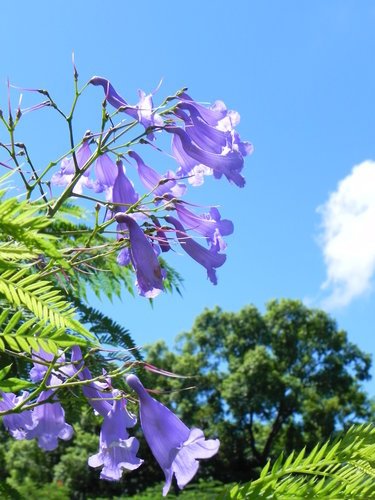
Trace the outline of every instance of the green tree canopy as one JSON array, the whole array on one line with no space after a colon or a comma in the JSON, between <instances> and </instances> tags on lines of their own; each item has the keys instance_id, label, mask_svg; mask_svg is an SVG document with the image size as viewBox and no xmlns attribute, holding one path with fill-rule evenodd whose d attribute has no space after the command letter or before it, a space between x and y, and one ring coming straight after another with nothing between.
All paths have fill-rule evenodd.
<instances>
[{"instance_id":1,"label":"green tree canopy","mask_svg":"<svg viewBox=\"0 0 375 500\"><path fill-rule=\"evenodd\" d=\"M168 393L163 396L184 420L207 429L209 434L218 434L222 443L220 456L206 467L206 471L223 480L242 480L250 477L250 470L265 464L268 458L277 455L283 448L287 451L326 439L337 430L369 417L371 410L371 404L360 383L369 379L370 357L348 340L346 332L338 329L336 322L324 311L308 308L301 301L284 299L269 302L263 315L253 306L247 306L237 313L225 312L218 308L204 311L196 320L191 331L177 337L176 352L171 352L162 341L152 345L147 349L147 359L150 363L179 374L193 376L187 379L157 377L158 389ZM149 387L155 387L155 380L150 380ZM195 388L186 390L190 385Z\"/></svg>"}]
</instances>

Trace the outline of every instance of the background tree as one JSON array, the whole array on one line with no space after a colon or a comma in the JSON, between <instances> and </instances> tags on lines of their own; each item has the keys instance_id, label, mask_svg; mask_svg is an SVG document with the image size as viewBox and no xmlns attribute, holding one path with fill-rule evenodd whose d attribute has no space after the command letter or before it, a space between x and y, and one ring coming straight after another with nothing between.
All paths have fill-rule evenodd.
<instances>
[{"instance_id":1,"label":"background tree","mask_svg":"<svg viewBox=\"0 0 375 500\"><path fill-rule=\"evenodd\" d=\"M219 308L204 311L196 320L191 331L178 336L176 351L171 351L162 340L150 345L144 354L150 364L189 378L170 378L140 368L139 374L146 386L153 389L157 398L168 404L189 424L205 428L207 436L221 438L221 448L217 458L201 463L200 474L204 479L214 478L226 482L245 481L258 475L259 468L269 457L274 458L283 450L287 452L307 445L308 449L328 438L336 430L375 414L367 395L361 388L361 382L369 378L370 357L348 340L347 336L325 312L308 308L297 300L270 301L263 315L253 306L248 306L237 313L224 312ZM57 450L47 454L40 450L33 441L17 442L3 431L0 451L1 479L22 495L28 490L30 498L49 498L57 483L61 498L83 499L89 496L107 498L122 494L131 495L163 480L163 474L143 440L139 454L148 465L124 477L120 483L100 481L98 472L88 468L87 457L97 451L99 424L77 393L73 401L67 397L63 401L68 420L75 427L75 438L69 442L61 442ZM84 319L93 325L97 334L104 332L107 319L99 313L81 309ZM96 360L90 358L89 368L94 372ZM136 412L136 408L129 400L129 406Z\"/></svg>"},{"instance_id":2,"label":"background tree","mask_svg":"<svg viewBox=\"0 0 375 500\"><path fill-rule=\"evenodd\" d=\"M324 440L337 430L369 417L372 406L361 386L361 382L370 379L371 357L348 340L346 332L338 329L335 321L323 311L308 308L299 301L282 299L269 302L263 315L253 306L247 306L237 313L224 312L219 308L204 311L196 320L191 331L180 335L177 340L177 353L171 353L162 341L147 348L147 359L150 363L182 375L194 375L188 379L156 377L159 390L166 393L162 397L175 408L182 418L200 427L208 428L207 435L217 434L222 441L221 454L202 471L224 481L248 479L254 469L265 464L268 458L277 455L283 448L287 451ZM152 373L150 382L149 387L155 387L156 376ZM184 390L193 384L195 389Z\"/></svg>"}]
</instances>

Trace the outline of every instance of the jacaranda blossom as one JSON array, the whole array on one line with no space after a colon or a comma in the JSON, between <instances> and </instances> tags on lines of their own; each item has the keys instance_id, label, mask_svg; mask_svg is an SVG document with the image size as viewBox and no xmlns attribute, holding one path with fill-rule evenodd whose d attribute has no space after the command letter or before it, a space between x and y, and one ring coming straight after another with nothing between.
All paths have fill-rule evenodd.
<instances>
[{"instance_id":1,"label":"jacaranda blossom","mask_svg":"<svg viewBox=\"0 0 375 500\"><path fill-rule=\"evenodd\" d=\"M54 450L58 444L58 438L65 440L71 439L73 435L73 428L65 422L65 413L60 403L56 400L52 390L41 392L37 400L41 404L30 410L26 410L19 413L10 414L3 417L3 421L4 425L12 436L17 440L30 439L37 439L39 447L47 451ZM0 393L2 400L0 403L0 411L11 410L29 395L25 392L22 396L18 397L11 393L8 394ZM52 399L53 402L44 402L48 399Z\"/></svg>"},{"instance_id":2,"label":"jacaranda blossom","mask_svg":"<svg viewBox=\"0 0 375 500\"><path fill-rule=\"evenodd\" d=\"M184 110L189 112L191 121L190 124L205 123L218 130L224 132L229 132L229 134L225 135L227 148L237 150L245 157L253 152L253 145L247 141L241 141L239 134L235 131L235 127L240 123L240 116L238 112L233 110L228 110L222 101L217 100L208 108L196 102L187 94L184 92L178 96L181 102L177 105L178 110ZM209 138L213 132L206 128L206 132L205 136ZM214 135L215 139L222 145L223 145L218 135Z\"/></svg>"},{"instance_id":3,"label":"jacaranda blossom","mask_svg":"<svg viewBox=\"0 0 375 500\"><path fill-rule=\"evenodd\" d=\"M3 424L14 439L21 440L26 439L26 430L33 427L32 412L31 410L26 410L19 413L11 413L2 417ZM0 400L0 411L5 411L12 410L21 403L29 396L29 392L23 392L22 396L17 396L13 393L6 393L0 392L1 399Z\"/></svg>"},{"instance_id":4,"label":"jacaranda blossom","mask_svg":"<svg viewBox=\"0 0 375 500\"><path fill-rule=\"evenodd\" d=\"M184 176L189 174L192 165L203 165L212 169L214 177L220 179L223 175L230 181L242 188L245 184L245 179L240 173L244 165L244 161L243 157L239 151L230 150L226 152L218 153L208 150L203 149L196 144L194 142L186 131L178 127L166 127L165 130L174 134L172 149L175 156L181 158L184 154L192 162L188 165L189 171L180 164Z\"/></svg>"},{"instance_id":5,"label":"jacaranda blossom","mask_svg":"<svg viewBox=\"0 0 375 500\"><path fill-rule=\"evenodd\" d=\"M38 442L39 447L45 450L50 451L56 448L58 444L58 438L65 440L69 440L73 434L73 428L65 422L65 413L52 388L41 392L36 402L40 404L29 410L25 410L18 413L10 414L3 417L3 421L5 426L13 437L19 440L36 438ZM31 370L30 377L34 382L39 382L44 378L47 372L47 366L40 363L40 361L50 363L55 356L41 349L38 351L33 351L34 366ZM69 364L65 364L65 358L62 353L56 362L62 365L51 371L46 381L49 386L58 386L62 384L66 378L70 377L74 372L73 367ZM7 394L0 393L2 397L2 401L0 401L0 411L8 410L12 409L26 399L29 395L26 391L22 396L18 397L11 393Z\"/></svg>"},{"instance_id":6,"label":"jacaranda blossom","mask_svg":"<svg viewBox=\"0 0 375 500\"><path fill-rule=\"evenodd\" d=\"M167 495L171 485L174 474L178 485L181 490L193 478L197 471L199 466L198 460L209 458L216 454L220 444L218 439L206 440L202 431L196 428L190 429L170 410L150 396L136 375L129 375L126 379L127 383L139 396L141 426L146 440L155 458L164 472L166 480L163 490L163 496Z\"/></svg>"},{"instance_id":7,"label":"jacaranda blossom","mask_svg":"<svg viewBox=\"0 0 375 500\"><path fill-rule=\"evenodd\" d=\"M185 229L190 229L207 238L208 242L215 248L220 251L225 250L226 244L222 237L232 234L234 229L232 221L228 220L222 219L219 210L215 207L211 207L209 213L206 213L199 216L187 209L184 203L175 203L175 208L178 216Z\"/></svg>"},{"instance_id":8,"label":"jacaranda blossom","mask_svg":"<svg viewBox=\"0 0 375 500\"><path fill-rule=\"evenodd\" d=\"M138 202L139 197L134 188L133 184L126 175L124 171L123 163L119 160L117 163L117 170L118 168L117 176L114 183L112 193L112 201L116 204L114 207L114 213L123 211L126 212L130 206ZM120 203L120 206L116 205Z\"/></svg>"},{"instance_id":9,"label":"jacaranda blossom","mask_svg":"<svg viewBox=\"0 0 375 500\"><path fill-rule=\"evenodd\" d=\"M98 414L105 417L112 409L111 392L105 392L108 388L108 384L95 381L90 382L82 385L82 392L90 404ZM81 350L79 346L73 346L71 357L71 361L75 369L76 373L78 373L77 378L81 381L88 381L93 379L92 375L89 369L83 365L82 354Z\"/></svg>"},{"instance_id":10,"label":"jacaranda blossom","mask_svg":"<svg viewBox=\"0 0 375 500\"><path fill-rule=\"evenodd\" d=\"M99 76L91 77L90 83L93 85L102 87L104 91L106 100L115 108L123 111L143 125L146 130L152 127L162 127L164 123L163 120L153 107L152 94L147 94L141 90L139 92L139 102L134 106L129 105L125 99L118 94L109 80ZM153 140L153 135L150 130L149 138Z\"/></svg>"},{"instance_id":11,"label":"jacaranda blossom","mask_svg":"<svg viewBox=\"0 0 375 500\"><path fill-rule=\"evenodd\" d=\"M45 363L50 363L54 358L54 354L47 352L40 348L38 351L32 350L32 357L34 361L34 365L29 374L30 378L33 382L40 382L44 377L47 371L48 365ZM52 370L46 382L50 386L55 386L60 385L68 378L74 375L75 371L73 367L70 363L65 363L65 354L61 351L57 360L56 361L56 368Z\"/></svg>"},{"instance_id":12,"label":"jacaranda blossom","mask_svg":"<svg viewBox=\"0 0 375 500\"><path fill-rule=\"evenodd\" d=\"M100 437L99 452L89 458L88 462L91 467L103 467L100 476L101 479L112 481L116 481L120 480L124 469L133 470L139 467L144 461L136 456L139 448L139 441L134 437L130 437L126 429L133 427L136 423L136 418L127 412L125 399L119 399L114 401L112 409L104 418L101 430ZM114 396L118 395L115 392Z\"/></svg>"},{"instance_id":13,"label":"jacaranda blossom","mask_svg":"<svg viewBox=\"0 0 375 500\"><path fill-rule=\"evenodd\" d=\"M229 111L221 101L217 101L211 108L207 108L191 99L185 92L179 95L180 101L172 112L183 124L183 128L168 125L164 130L174 134L172 142L172 152L180 166L180 176L192 176L190 182L194 185L201 185L204 175L212 175L219 180L223 175L230 181L240 187L244 187L245 181L241 173L244 164L243 157L251 153L253 149L251 144L241 140L234 128L239 121L239 114L233 111Z\"/></svg>"},{"instance_id":14,"label":"jacaranda blossom","mask_svg":"<svg viewBox=\"0 0 375 500\"><path fill-rule=\"evenodd\" d=\"M61 162L61 169L53 175L51 179L51 184L59 186L65 186L71 183L76 170L73 157L66 157ZM81 146L77 150L76 155L76 160L78 168L81 169L87 162L91 156L91 152L88 139L84 139ZM90 173L90 168L84 171L84 173L75 186L73 192L81 195L83 187L92 188L93 186L92 182L89 177Z\"/></svg>"},{"instance_id":15,"label":"jacaranda blossom","mask_svg":"<svg viewBox=\"0 0 375 500\"><path fill-rule=\"evenodd\" d=\"M184 251L197 262L203 266L207 271L207 275L211 282L215 285L217 284L217 278L215 269L223 265L226 260L226 255L218 253L218 249L214 247L208 249L199 244L195 241L187 234L185 229L179 221L173 217L168 216L164 219L176 228L176 235L179 242Z\"/></svg>"},{"instance_id":16,"label":"jacaranda blossom","mask_svg":"<svg viewBox=\"0 0 375 500\"><path fill-rule=\"evenodd\" d=\"M154 135L151 129L155 127L163 127L164 123L162 117L158 114L154 108L153 103L153 93L147 94L142 90L138 90L139 100L135 108L137 111L137 118L139 122L143 125L145 129L150 131L147 135L150 140L154 140Z\"/></svg>"},{"instance_id":17,"label":"jacaranda blossom","mask_svg":"<svg viewBox=\"0 0 375 500\"><path fill-rule=\"evenodd\" d=\"M123 213L116 214L116 220L121 224L126 224L129 232L130 247L128 249L131 262L135 270L137 278L136 284L141 295L150 298L156 297L164 288L163 282L164 276L158 260L152 245L134 218Z\"/></svg>"},{"instance_id":18,"label":"jacaranda blossom","mask_svg":"<svg viewBox=\"0 0 375 500\"><path fill-rule=\"evenodd\" d=\"M199 113L206 123L212 126L217 126L227 115L228 111L225 105L222 101L215 101L209 108L199 103L189 96L186 92L181 92L178 97L181 103L187 103L194 107Z\"/></svg>"},{"instance_id":19,"label":"jacaranda blossom","mask_svg":"<svg viewBox=\"0 0 375 500\"><path fill-rule=\"evenodd\" d=\"M118 172L118 170L115 164L109 156L108 154L104 154L99 156L95 162L94 167L95 174L96 180L94 184L94 192L101 192L111 190L115 182Z\"/></svg>"},{"instance_id":20,"label":"jacaranda blossom","mask_svg":"<svg viewBox=\"0 0 375 500\"><path fill-rule=\"evenodd\" d=\"M32 419L33 423L30 429L26 426L25 439L31 439L36 438L38 442L39 447L47 451L54 450L58 444L58 438L65 440L71 439L73 435L73 428L65 422L65 414L64 410L59 402L44 402L51 397L54 401L54 393L52 390L42 391L36 402L41 404L32 410Z\"/></svg>"},{"instance_id":21,"label":"jacaranda blossom","mask_svg":"<svg viewBox=\"0 0 375 500\"><path fill-rule=\"evenodd\" d=\"M176 174L170 171L163 176L147 165L144 162L140 156L135 151L130 151L129 156L136 160L137 169L140 180L147 190L151 191L158 197L164 196L166 194L170 194L171 196L179 198L186 192L186 185L176 181Z\"/></svg>"}]
</instances>

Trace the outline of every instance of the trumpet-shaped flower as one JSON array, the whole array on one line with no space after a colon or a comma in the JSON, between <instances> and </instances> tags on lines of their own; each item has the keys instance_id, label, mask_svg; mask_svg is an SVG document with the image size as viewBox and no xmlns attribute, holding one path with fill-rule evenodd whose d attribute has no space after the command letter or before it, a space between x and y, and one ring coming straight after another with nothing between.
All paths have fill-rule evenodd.
<instances>
[{"instance_id":1,"label":"trumpet-shaped flower","mask_svg":"<svg viewBox=\"0 0 375 500\"><path fill-rule=\"evenodd\" d=\"M228 220L222 220L219 210L215 207L211 207L209 213L204 214L199 216L188 210L183 203L176 203L175 206L178 217L185 228L191 229L207 238L211 245L219 250L223 250L227 247L222 237L232 234L234 229L232 221Z\"/></svg>"},{"instance_id":2,"label":"trumpet-shaped flower","mask_svg":"<svg viewBox=\"0 0 375 500\"><path fill-rule=\"evenodd\" d=\"M229 150L218 153L214 151L203 149L196 144L194 142L186 131L177 127L166 127L165 130L174 134L172 145L172 150L178 162L181 157L184 163L180 163L181 171L181 175L187 175L196 167L202 165L208 168L212 169L215 178L220 179L223 175L231 182L240 187L245 186L245 180L240 173L243 167L244 163L243 157L239 151L233 150Z\"/></svg>"},{"instance_id":3,"label":"trumpet-shaped flower","mask_svg":"<svg viewBox=\"0 0 375 500\"><path fill-rule=\"evenodd\" d=\"M5 426L13 437L19 440L37 438L39 447L49 451L55 449L58 444L58 438L65 440L70 439L73 434L73 430L71 426L65 422L65 414L61 405L58 401L53 389L49 389L41 392L37 400L38 405L31 410L25 410L18 413L11 414L4 416L3 421ZM47 366L39 362L52 362L54 355L41 349L33 352L34 366L30 372L30 378L35 382L41 381L47 373ZM63 384L64 380L74 374L74 368L69 364L64 364L65 360L64 355L60 355L59 359L55 362L63 365L51 371L46 381L49 385L54 386ZM0 410L12 410L26 399L30 395L26 392L22 396L18 397L11 393L7 394L0 393L2 397L2 401L0 401Z\"/></svg>"},{"instance_id":4,"label":"trumpet-shaped flower","mask_svg":"<svg viewBox=\"0 0 375 500\"><path fill-rule=\"evenodd\" d=\"M226 260L226 255L218 253L217 248L213 247L208 249L199 244L195 241L186 233L185 229L179 221L173 217L168 216L164 219L176 228L176 235L179 242L184 251L197 262L203 266L207 271L207 275L211 282L215 285L217 284L217 278L215 269L223 265Z\"/></svg>"},{"instance_id":5,"label":"trumpet-shaped flower","mask_svg":"<svg viewBox=\"0 0 375 500\"><path fill-rule=\"evenodd\" d=\"M139 100L136 106L129 105L125 99L118 94L109 80L98 76L92 77L89 83L96 86L100 86L103 88L105 95L105 99L115 108L123 111L143 125L146 130L155 127L162 127L164 124L163 120L159 114L155 110L153 106L152 94L147 94L141 90L139 92ZM153 139L153 135L151 131L148 135L149 139Z\"/></svg>"},{"instance_id":6,"label":"trumpet-shaped flower","mask_svg":"<svg viewBox=\"0 0 375 500\"><path fill-rule=\"evenodd\" d=\"M217 126L227 115L227 109L225 105L222 101L215 101L212 106L208 108L192 99L186 92L182 92L179 96L181 103L187 103L195 107L195 108L206 122L207 123L212 126Z\"/></svg>"},{"instance_id":7,"label":"trumpet-shaped flower","mask_svg":"<svg viewBox=\"0 0 375 500\"><path fill-rule=\"evenodd\" d=\"M97 158L95 163L94 168L96 179L94 184L94 188L95 192L101 192L109 190L113 187L118 173L118 170L116 166L109 156L108 154L103 154Z\"/></svg>"},{"instance_id":8,"label":"trumpet-shaped flower","mask_svg":"<svg viewBox=\"0 0 375 500\"><path fill-rule=\"evenodd\" d=\"M143 125L146 130L150 130L156 127L163 127L164 123L162 118L155 110L153 104L153 93L147 94L142 90L139 90L138 93L139 97L139 101L135 107L137 111L137 118L139 122ZM150 140L154 140L154 135L151 131L147 135Z\"/></svg>"},{"instance_id":9,"label":"trumpet-shaped flower","mask_svg":"<svg viewBox=\"0 0 375 500\"><path fill-rule=\"evenodd\" d=\"M118 172L113 186L112 197L112 201L116 204L121 204L114 207L114 213L124 211L126 211L129 207L137 202L139 198L138 194L136 193L133 185L126 175L124 169L122 162L118 160L117 165Z\"/></svg>"},{"instance_id":10,"label":"trumpet-shaped flower","mask_svg":"<svg viewBox=\"0 0 375 500\"><path fill-rule=\"evenodd\" d=\"M73 428L65 422L65 414L64 410L59 402L45 402L46 400L51 398L54 394L52 390L42 391L36 402L41 404L32 410L32 425L30 429L28 425L26 427L25 439L31 439L36 438L38 442L39 447L48 451L54 450L58 444L58 438L65 440L71 439L73 435Z\"/></svg>"},{"instance_id":11,"label":"trumpet-shaped flower","mask_svg":"<svg viewBox=\"0 0 375 500\"><path fill-rule=\"evenodd\" d=\"M154 195L160 197L169 194L175 197L182 197L186 190L186 185L176 181L176 175L170 171L164 176L161 175L153 169L144 163L141 157L133 151L129 152L129 156L136 160L137 169L139 177L142 183L149 191L153 191Z\"/></svg>"},{"instance_id":12,"label":"trumpet-shaped flower","mask_svg":"<svg viewBox=\"0 0 375 500\"><path fill-rule=\"evenodd\" d=\"M19 413L11 413L2 417L3 423L5 427L11 435L13 437L18 440L26 439L26 429L33 427L32 410L26 410ZM0 402L0 411L5 411L12 410L21 403L29 396L29 392L23 392L22 396L17 396L13 393L6 393L0 392L1 399Z\"/></svg>"},{"instance_id":13,"label":"trumpet-shaped flower","mask_svg":"<svg viewBox=\"0 0 375 500\"><path fill-rule=\"evenodd\" d=\"M61 169L53 175L51 179L51 184L59 186L65 186L71 183L72 180L76 171L76 166L73 157L66 157L61 162ZM87 162L91 156L91 152L88 139L84 139L81 146L77 150L75 155L78 169L81 169ZM73 190L74 193L81 194L83 187L92 188L93 186L92 182L89 178L90 172L90 167L84 173L75 186Z\"/></svg>"},{"instance_id":14,"label":"trumpet-shaped flower","mask_svg":"<svg viewBox=\"0 0 375 500\"><path fill-rule=\"evenodd\" d=\"M111 393L105 392L108 387L107 384L94 381L83 385L82 386L82 392L90 404L98 414L105 417L112 409L112 405L110 399ZM73 346L72 351L71 360L76 370L77 376L80 381L87 381L92 380L92 375L89 369L83 365L81 348L78 346Z\"/></svg>"},{"instance_id":15,"label":"trumpet-shaped flower","mask_svg":"<svg viewBox=\"0 0 375 500\"><path fill-rule=\"evenodd\" d=\"M253 148L251 144L241 140L234 128L238 123L240 118L238 113L227 109L222 101L217 101L210 109L192 100L185 92L179 96L180 101L172 112L184 123L184 129L169 126L164 129L174 134L172 142L172 151L180 166L180 174L193 176L190 181L194 186L203 183L203 176L213 173L215 178L219 179L223 175L230 181L240 187L244 187L245 181L240 173L243 166L243 157L252 152Z\"/></svg>"},{"instance_id":16,"label":"trumpet-shaped flower","mask_svg":"<svg viewBox=\"0 0 375 500\"><path fill-rule=\"evenodd\" d=\"M47 373L48 365L43 363L50 363L54 358L54 354L46 352L41 348L37 351L32 351L32 357L34 361L34 365L29 374L30 378L33 382L38 382L42 380ZM58 358L56 361L56 368L52 370L48 378L47 383L52 386L63 384L64 380L72 376L75 371L72 365L65 363L65 355L61 351Z\"/></svg>"},{"instance_id":17,"label":"trumpet-shaped flower","mask_svg":"<svg viewBox=\"0 0 375 500\"><path fill-rule=\"evenodd\" d=\"M112 481L120 480L124 469L133 470L139 467L144 461L136 456L139 448L139 441L134 437L130 437L126 429L132 427L136 424L136 418L127 412L125 399L115 400L112 410L104 418L101 430L100 437L99 452L89 458L88 462L91 467L103 467L100 476L101 479Z\"/></svg>"},{"instance_id":18,"label":"trumpet-shaped flower","mask_svg":"<svg viewBox=\"0 0 375 500\"><path fill-rule=\"evenodd\" d=\"M116 215L116 220L121 224L126 224L129 232L130 247L129 252L130 259L136 272L137 280L136 284L141 295L150 298L154 298L164 289L163 280L163 273L152 245L136 221L130 216L120 213Z\"/></svg>"},{"instance_id":19,"label":"trumpet-shaped flower","mask_svg":"<svg viewBox=\"0 0 375 500\"><path fill-rule=\"evenodd\" d=\"M141 426L147 442L155 458L164 472L166 480L163 490L164 497L168 492L174 475L181 490L195 475L199 466L198 460L212 457L219 450L219 440L206 440L203 433L200 429L190 429L170 410L149 395L136 375L130 375L126 377L127 384L139 395Z\"/></svg>"}]
</instances>

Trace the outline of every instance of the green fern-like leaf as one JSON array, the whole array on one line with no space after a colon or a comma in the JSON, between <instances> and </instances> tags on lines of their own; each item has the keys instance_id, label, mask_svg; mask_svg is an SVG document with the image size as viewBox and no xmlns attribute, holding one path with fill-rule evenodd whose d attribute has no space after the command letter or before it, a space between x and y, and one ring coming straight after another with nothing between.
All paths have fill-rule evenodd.
<instances>
[{"instance_id":1,"label":"green fern-like leaf","mask_svg":"<svg viewBox=\"0 0 375 500\"><path fill-rule=\"evenodd\" d=\"M22 243L6 242L0 244L0 261L3 265L9 267L13 263L18 263L21 261L36 259L39 256L36 252L29 249Z\"/></svg>"},{"instance_id":2,"label":"green fern-like leaf","mask_svg":"<svg viewBox=\"0 0 375 500\"><path fill-rule=\"evenodd\" d=\"M28 309L38 318L47 324L51 324L55 329L66 328L71 329L88 338L94 339L92 334L78 321L74 318L75 310L65 299L59 290L54 289L53 284L46 280L41 280L40 275L37 273L31 275L27 274L27 270L21 269L20 271L8 270L0 273L0 293L14 306L22 306Z\"/></svg>"},{"instance_id":3,"label":"green fern-like leaf","mask_svg":"<svg viewBox=\"0 0 375 500\"><path fill-rule=\"evenodd\" d=\"M3 310L0 316L0 350L5 350L6 347L15 352L30 352L32 349L36 351L42 349L47 352L57 354L59 348L69 347L75 345L88 345L84 339L68 334L64 328L56 328L50 324L46 325L45 321L38 321L34 317L24 321L24 313L20 310L14 313L9 308Z\"/></svg>"},{"instance_id":4,"label":"green fern-like leaf","mask_svg":"<svg viewBox=\"0 0 375 500\"><path fill-rule=\"evenodd\" d=\"M223 495L222 499L238 500L263 498L274 499L312 498L337 499L368 499L375 498L375 425L363 425L351 426L348 431L336 439L317 446L308 454L303 449L296 457L294 452L285 459L281 455L270 470L269 462L263 469L258 479L242 486L238 485Z\"/></svg>"},{"instance_id":5,"label":"green fern-like leaf","mask_svg":"<svg viewBox=\"0 0 375 500\"><path fill-rule=\"evenodd\" d=\"M26 201L21 201L17 198L13 198L5 199L6 190L0 190L0 238L5 242L10 242L17 243L26 248L33 254L39 253L46 257L56 259L63 263L62 256L54 242L55 238L51 234L47 234L45 230L52 222L42 213L44 207L40 204L33 204Z\"/></svg>"}]
</instances>

